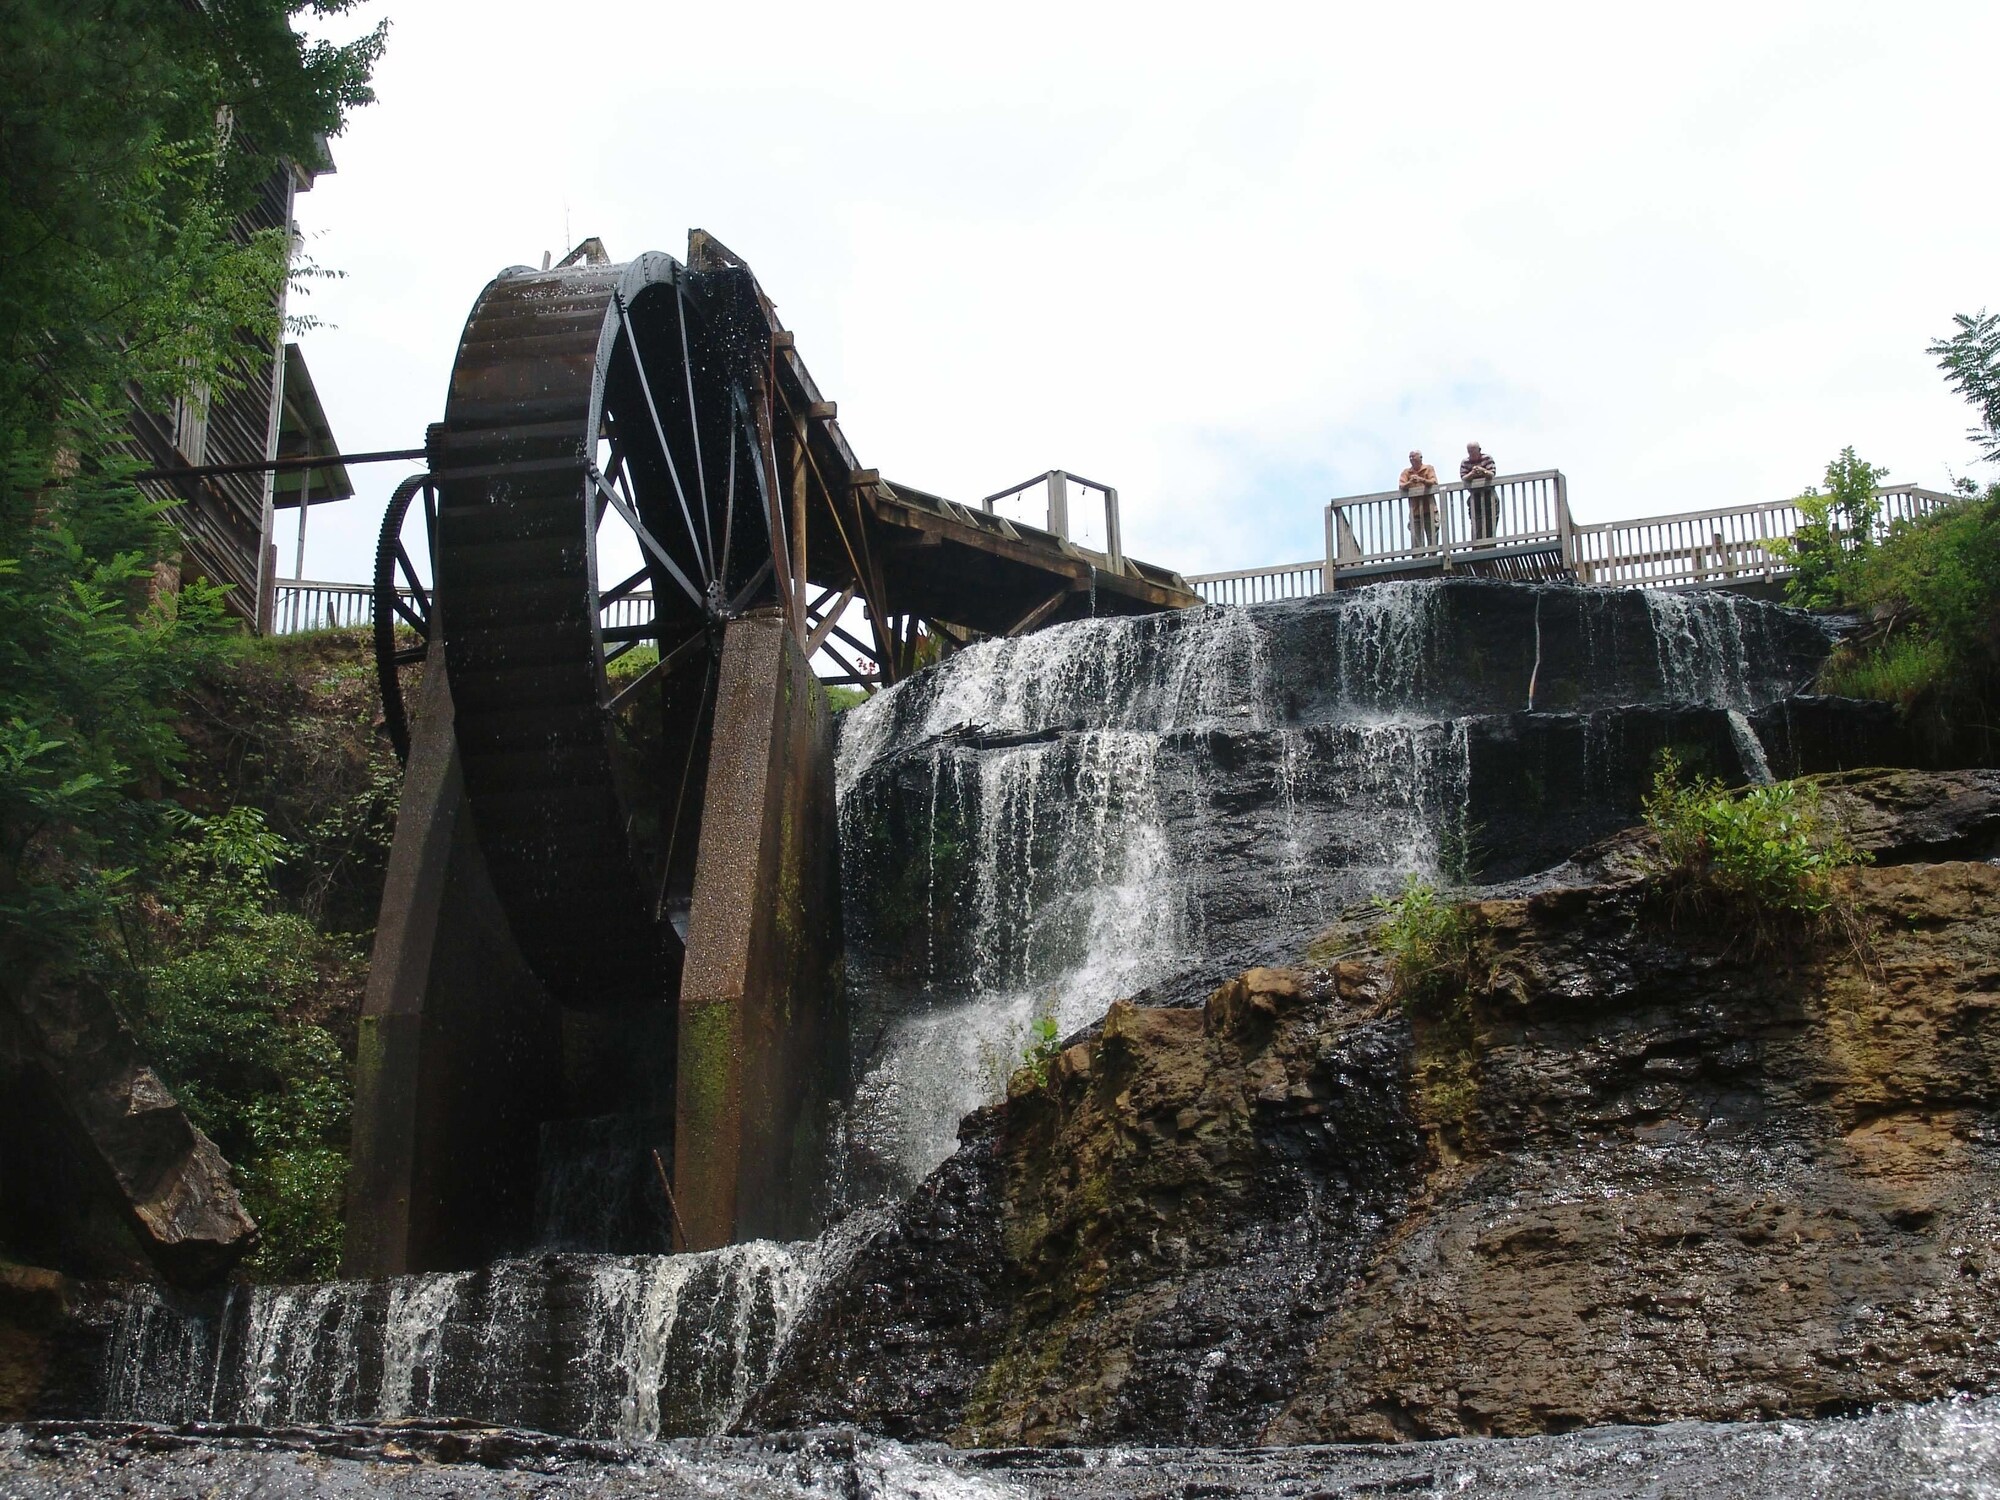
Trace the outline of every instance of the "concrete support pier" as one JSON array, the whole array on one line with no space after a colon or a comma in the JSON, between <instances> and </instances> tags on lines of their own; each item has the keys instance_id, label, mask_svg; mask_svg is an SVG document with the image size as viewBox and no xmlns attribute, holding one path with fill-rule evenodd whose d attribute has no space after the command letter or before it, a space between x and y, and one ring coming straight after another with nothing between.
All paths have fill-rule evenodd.
<instances>
[{"instance_id":1,"label":"concrete support pier","mask_svg":"<svg viewBox=\"0 0 2000 1500\"><path fill-rule=\"evenodd\" d=\"M518 952L488 876L466 801L453 728L452 700L442 649L435 646L425 669L360 1024L343 1274L355 1278L465 1268L527 1246L533 1216L539 1129L561 1087L559 1013Z\"/></svg>"},{"instance_id":2,"label":"concrete support pier","mask_svg":"<svg viewBox=\"0 0 2000 1500\"><path fill-rule=\"evenodd\" d=\"M827 1112L846 1074L831 708L783 617L775 610L732 621L725 636L679 1015L674 1182L685 1249L703 1249L757 1237L792 1238L812 1231L816 1191L823 1187Z\"/></svg>"}]
</instances>

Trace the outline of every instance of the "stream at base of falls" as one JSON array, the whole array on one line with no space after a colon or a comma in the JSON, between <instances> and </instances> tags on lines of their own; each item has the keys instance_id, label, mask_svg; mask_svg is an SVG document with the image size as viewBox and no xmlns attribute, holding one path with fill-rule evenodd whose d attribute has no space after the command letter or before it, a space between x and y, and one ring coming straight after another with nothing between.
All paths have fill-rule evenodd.
<instances>
[{"instance_id":1,"label":"stream at base of falls","mask_svg":"<svg viewBox=\"0 0 2000 1500\"><path fill-rule=\"evenodd\" d=\"M308 1428L254 1434L238 1429L51 1423L0 1429L0 1492L10 1500L175 1500L198 1495L256 1495L262 1500L354 1495L376 1500L484 1500L488 1497L595 1500L836 1500L1152 1500L1156 1497L1505 1497L1768 1497L1773 1500L1967 1500L2000 1492L2000 1399L1956 1400L1813 1421L1598 1428L1547 1437L1235 1450L1144 1448L966 1451L900 1444L836 1429L758 1439L715 1439L621 1446L462 1425Z\"/></svg>"},{"instance_id":2,"label":"stream at base of falls","mask_svg":"<svg viewBox=\"0 0 2000 1500\"><path fill-rule=\"evenodd\" d=\"M1000 1096L1038 1019L1073 1034L1123 997L1184 1006L1252 964L1292 962L1328 919L1415 878L1451 885L1522 878L1633 820L1662 749L1733 784L1797 775L1842 746L1825 713L1797 695L1827 651L1827 630L1811 617L1738 598L1460 583L1395 584L1267 606L1085 622L972 647L846 714L837 761L854 1071L829 1173L844 1220L812 1243L747 1245L680 1257L580 1253L577 1227L607 1214L583 1182L543 1183L541 1240L491 1267L378 1282L235 1288L220 1307L139 1289L99 1308L106 1352L97 1408L108 1417L285 1428L451 1418L639 1444L731 1429L809 1304L881 1222L877 1206L906 1194L954 1150L960 1117ZM1990 1466L2000 1407L1950 1404L1842 1423L1700 1428L1328 1453L1326 1482L1278 1478L1294 1460L1098 1454L1087 1459L948 1456L869 1441L838 1462L800 1449L649 1447L642 1458L604 1459L579 1494L1152 1494L1457 1492L1537 1493L1707 1465L1709 1488L1604 1489L1604 1493L1732 1493L1817 1493L1770 1477L1848 1459L1912 1475L1919 1456ZM279 1461L200 1439L144 1460L170 1467L199 1452L226 1468ZM18 1430L11 1439L8 1497L34 1469ZM595 1162L604 1143L580 1135L565 1160ZM1199 1489L1215 1465L1251 1488ZM1875 734L1860 706L1836 722ZM739 1468L772 1488L733 1488Z\"/></svg>"}]
</instances>

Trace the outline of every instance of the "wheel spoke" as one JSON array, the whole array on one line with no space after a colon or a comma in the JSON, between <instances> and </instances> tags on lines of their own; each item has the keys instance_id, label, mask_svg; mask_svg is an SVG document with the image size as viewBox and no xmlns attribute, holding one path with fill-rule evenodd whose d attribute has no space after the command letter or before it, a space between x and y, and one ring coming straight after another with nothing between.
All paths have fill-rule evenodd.
<instances>
[{"instance_id":1,"label":"wheel spoke","mask_svg":"<svg viewBox=\"0 0 2000 1500\"><path fill-rule=\"evenodd\" d=\"M705 608L704 596L661 545L646 528L633 507L592 468L591 477L599 493L621 516L635 533L646 551L664 568L698 608Z\"/></svg>"},{"instance_id":2,"label":"wheel spoke","mask_svg":"<svg viewBox=\"0 0 2000 1500\"><path fill-rule=\"evenodd\" d=\"M671 673L688 658L694 649L705 642L705 631L700 631L669 652L663 653L655 663L624 686L605 703L606 710L614 713L643 685L664 674Z\"/></svg>"},{"instance_id":3,"label":"wheel spoke","mask_svg":"<svg viewBox=\"0 0 2000 1500\"><path fill-rule=\"evenodd\" d=\"M429 633L428 618L415 612L399 595L394 602L394 611L414 629L427 638Z\"/></svg>"},{"instance_id":4,"label":"wheel spoke","mask_svg":"<svg viewBox=\"0 0 2000 1500\"><path fill-rule=\"evenodd\" d=\"M688 423L693 443L703 531L710 559L716 557L700 439L698 409L696 405L692 377L692 364L685 322L685 299L680 286L675 284L675 298L683 367L688 403ZM720 566L711 569L710 578L723 577Z\"/></svg>"},{"instance_id":5,"label":"wheel spoke","mask_svg":"<svg viewBox=\"0 0 2000 1500\"><path fill-rule=\"evenodd\" d=\"M759 568L744 587L728 604L729 613L735 614L747 605L751 597L770 575L773 569L773 560L767 556L762 562Z\"/></svg>"},{"instance_id":6,"label":"wheel spoke","mask_svg":"<svg viewBox=\"0 0 2000 1500\"><path fill-rule=\"evenodd\" d=\"M657 407L636 338L636 329L623 298L618 297L616 304L625 334L624 346L635 369L657 442L676 494L704 582L712 575L705 558L689 505Z\"/></svg>"},{"instance_id":7,"label":"wheel spoke","mask_svg":"<svg viewBox=\"0 0 2000 1500\"><path fill-rule=\"evenodd\" d=\"M419 577L412 561L399 539L395 548L395 552L399 567L426 616L431 613L431 600Z\"/></svg>"},{"instance_id":8,"label":"wheel spoke","mask_svg":"<svg viewBox=\"0 0 2000 1500\"><path fill-rule=\"evenodd\" d=\"M719 574L727 588L728 570L732 555L737 451L737 431L733 426L729 434L723 544ZM732 416L741 415L735 409L741 398L739 390L732 390Z\"/></svg>"},{"instance_id":9,"label":"wheel spoke","mask_svg":"<svg viewBox=\"0 0 2000 1500\"><path fill-rule=\"evenodd\" d=\"M599 599L600 608L613 603L624 597L639 585L650 578L650 569L642 566L639 570L610 590L600 594Z\"/></svg>"},{"instance_id":10,"label":"wheel spoke","mask_svg":"<svg viewBox=\"0 0 2000 1500\"><path fill-rule=\"evenodd\" d=\"M674 867L674 860L686 806L688 788L701 739L700 728L715 680L715 659L712 654L705 654L705 670L703 686L697 699L687 756L680 779L673 816L661 868L661 883L655 909L656 917L664 914Z\"/></svg>"}]
</instances>

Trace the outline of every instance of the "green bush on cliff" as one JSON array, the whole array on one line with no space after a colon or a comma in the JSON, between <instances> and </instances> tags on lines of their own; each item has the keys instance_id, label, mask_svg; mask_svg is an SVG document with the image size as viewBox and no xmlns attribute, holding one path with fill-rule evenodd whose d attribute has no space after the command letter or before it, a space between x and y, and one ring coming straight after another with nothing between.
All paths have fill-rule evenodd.
<instances>
[{"instance_id":1,"label":"green bush on cliff","mask_svg":"<svg viewBox=\"0 0 2000 1500\"><path fill-rule=\"evenodd\" d=\"M1991 708L2000 691L2000 486L1960 480L1961 502L1875 534L1878 508L1868 492L1881 473L1856 459L1850 447L1827 470L1828 495L1816 497L1788 552L1799 568L1787 591L1792 603L1866 609L1873 623L1834 654L1820 677L1824 692L1892 701L1940 758L1988 761L1999 739ZM1981 421L1969 434L1987 461L2000 460L2000 314L1958 315L1954 334L1929 346L1953 388L1975 406Z\"/></svg>"},{"instance_id":2,"label":"green bush on cliff","mask_svg":"<svg viewBox=\"0 0 2000 1500\"><path fill-rule=\"evenodd\" d=\"M233 1164L246 1206L261 1228L260 1245L246 1269L269 1279L321 1278L338 1270L351 1083L344 1050L336 1033L360 958L352 941L323 934L308 919L284 908L273 886L274 871L294 852L254 808L236 808L205 821L188 815L155 897L125 926L133 962L120 989L128 1016L145 1050L189 1114Z\"/></svg>"},{"instance_id":3,"label":"green bush on cliff","mask_svg":"<svg viewBox=\"0 0 2000 1500\"><path fill-rule=\"evenodd\" d=\"M1833 655L1821 677L1822 689L1839 695L1876 698L1896 703L1934 749L1944 754L1983 759L1992 751L1995 735L1990 711L2000 679L2000 485L1915 521L1898 523L1855 573L1846 602L1869 610L1875 623Z\"/></svg>"},{"instance_id":4,"label":"green bush on cliff","mask_svg":"<svg viewBox=\"0 0 2000 1500\"><path fill-rule=\"evenodd\" d=\"M1400 894L1387 904L1388 919L1379 930L1378 939L1391 957L1397 988L1406 1005L1462 992L1469 980L1474 954L1475 924L1465 904L1452 900L1414 874L1408 876Z\"/></svg>"},{"instance_id":5,"label":"green bush on cliff","mask_svg":"<svg viewBox=\"0 0 2000 1500\"><path fill-rule=\"evenodd\" d=\"M1710 778L1686 778L1677 756L1666 751L1644 805L1646 823L1658 843L1656 871L1698 902L1730 908L1754 922L1761 937L1771 918L1789 916L1818 917L1834 907L1836 873L1865 860L1827 811L1815 784L1803 781L1782 782L1735 793Z\"/></svg>"},{"instance_id":6,"label":"green bush on cliff","mask_svg":"<svg viewBox=\"0 0 2000 1500\"><path fill-rule=\"evenodd\" d=\"M1858 458L1851 445L1825 467L1825 492L1809 487L1797 500L1802 519L1791 537L1773 542L1770 551L1796 569L1786 588L1789 602L1808 608L1834 607L1849 601L1874 549L1881 504L1873 492L1887 472Z\"/></svg>"}]
</instances>

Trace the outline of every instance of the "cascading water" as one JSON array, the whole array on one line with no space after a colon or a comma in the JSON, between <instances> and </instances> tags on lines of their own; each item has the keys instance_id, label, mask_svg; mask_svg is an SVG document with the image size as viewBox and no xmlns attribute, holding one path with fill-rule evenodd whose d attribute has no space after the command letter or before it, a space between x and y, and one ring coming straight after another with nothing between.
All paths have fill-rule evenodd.
<instances>
[{"instance_id":1,"label":"cascading water","mask_svg":"<svg viewBox=\"0 0 2000 1500\"><path fill-rule=\"evenodd\" d=\"M483 1270L365 1282L237 1288L217 1314L190 1313L145 1290L118 1305L104 1373L106 1411L145 1420L226 1422L276 1426L450 1416L575 1434L643 1441L726 1429L761 1382L817 1285L836 1271L874 1224L864 1212L813 1243L790 1245L756 1242L680 1257L555 1255L493 1264Z\"/></svg>"},{"instance_id":2,"label":"cascading water","mask_svg":"<svg viewBox=\"0 0 2000 1500\"><path fill-rule=\"evenodd\" d=\"M1665 596L1467 583L1388 583L1346 594L1259 607L1085 622L971 648L853 710L844 719L838 774L858 1074L845 1129L849 1202L906 1189L951 1151L959 1118L999 1094L1040 1017L1065 1035L1096 1020L1117 997L1194 1000L1229 970L1290 954L1343 905L1396 889L1409 876L1443 882L1528 873L1630 818L1660 748L1735 781L1771 777L1750 715L1784 697L1826 651L1825 631L1797 614L1725 595Z\"/></svg>"}]
</instances>

